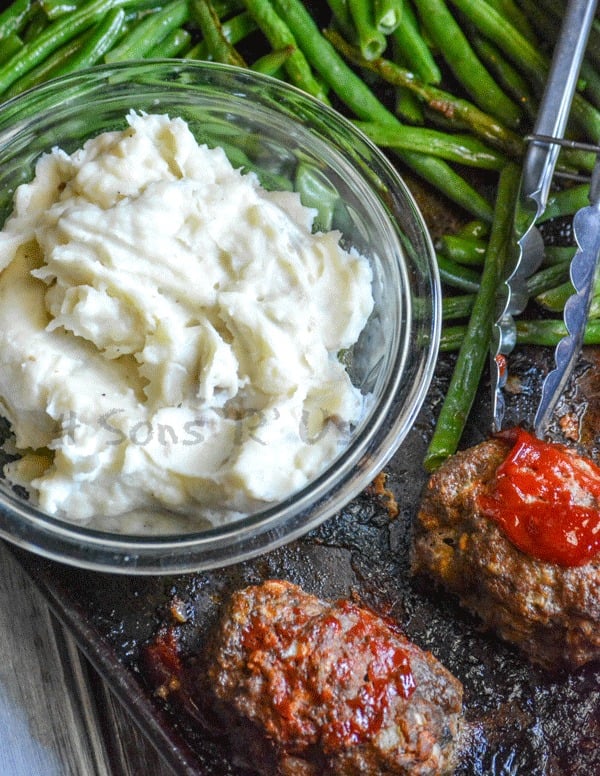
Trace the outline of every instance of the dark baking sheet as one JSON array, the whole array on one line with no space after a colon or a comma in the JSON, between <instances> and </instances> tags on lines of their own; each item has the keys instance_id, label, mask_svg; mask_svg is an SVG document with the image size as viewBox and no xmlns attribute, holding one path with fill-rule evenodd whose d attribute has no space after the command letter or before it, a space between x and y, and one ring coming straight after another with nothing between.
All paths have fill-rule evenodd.
<instances>
[{"instance_id":1,"label":"dark baking sheet","mask_svg":"<svg viewBox=\"0 0 600 776\"><path fill-rule=\"evenodd\" d=\"M355 593L366 603L394 618L413 641L435 654L464 684L466 724L456 776L590 776L600 773L600 666L589 666L571 674L550 675L528 664L517 652L480 630L477 622L458 607L452 598L431 588L426 581L411 579L408 569L408 547L411 525L425 478L421 462L453 364L453 357L442 357L425 406L413 430L388 468L388 485L396 497L400 513L392 521L385 500L371 493L361 494L340 513L302 539L252 561L208 573L155 578L112 575L77 570L15 550L17 556L49 600L59 617L70 627L83 649L178 775L250 774L241 762L235 760L216 730L205 729L171 712L152 696L139 669L140 649L164 620L169 621L173 604L189 618L182 627L185 649L202 649L223 603L234 589L269 578L285 578L318 595L335 598ZM600 351L587 349L557 417L575 408L585 444L596 455L600 391ZM517 351L511 363L513 394L508 419L530 419L550 353L539 348ZM479 442L489 431L488 387L483 385L473 417L479 419L469 429L463 444Z\"/></svg>"},{"instance_id":2,"label":"dark baking sheet","mask_svg":"<svg viewBox=\"0 0 600 776\"><path fill-rule=\"evenodd\" d=\"M182 629L184 646L191 651L203 648L224 602L235 589L270 578L285 578L320 596L336 598L354 593L375 609L394 618L411 639L441 660L464 683L466 723L456 776L594 776L600 773L600 666L589 666L571 674L549 675L533 667L515 651L481 630L476 620L460 609L452 598L409 576L408 550L411 525L426 478L421 462L455 361L449 356L440 358L433 385L415 427L389 465L387 485L398 500L399 514L392 521L385 500L368 493L360 495L336 516L300 540L254 560L212 572L166 577L140 577L103 574L75 569L14 549L15 555L49 601L59 618L69 627L84 652L178 776L248 776L252 772L233 756L217 730L202 728L177 715L154 698L139 668L140 649L164 621L169 621L173 603L189 617ZM600 352L588 348L557 416L575 408L586 449L597 457L600 444ZM522 349L511 360L514 390L506 423L531 420L539 392L540 381L551 359L551 352L541 349ZM434 234L452 230L457 218L446 202L412 179L410 184ZM483 384L463 447L486 438L490 427L489 386ZM329 16L326 3L307 3L322 22Z\"/></svg>"}]
</instances>

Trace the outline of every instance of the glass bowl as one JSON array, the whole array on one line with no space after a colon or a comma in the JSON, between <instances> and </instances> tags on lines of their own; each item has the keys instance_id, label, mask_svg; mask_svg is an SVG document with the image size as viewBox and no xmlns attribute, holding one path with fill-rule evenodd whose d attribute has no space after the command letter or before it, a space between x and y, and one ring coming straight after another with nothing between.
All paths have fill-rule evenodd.
<instances>
[{"instance_id":1,"label":"glass bowl","mask_svg":"<svg viewBox=\"0 0 600 776\"><path fill-rule=\"evenodd\" d=\"M307 486L267 509L218 528L148 535L135 535L82 527L44 514L4 478L0 483L0 535L15 544L55 560L95 570L147 574L185 572L222 566L262 553L302 535L338 511L376 476L400 445L415 420L427 392L436 362L440 325L440 290L432 244L425 224L410 191L389 162L364 135L338 113L280 81L242 69L217 64L171 60L159 60L99 67L51 81L5 103L0 111L0 225L12 210L12 197L18 184L32 179L35 161L55 145L70 153L99 132L125 128L125 117L130 109L185 118L199 142L222 146L235 166L252 166L266 188L295 184L298 168L309 169L311 185L302 189L303 204L317 207L333 197L338 203L331 215L321 208L316 227L339 229L344 247L352 246L369 259L373 273L374 310L356 345L344 356L354 385L372 396L368 411L352 433L348 446Z\"/></svg>"}]
</instances>

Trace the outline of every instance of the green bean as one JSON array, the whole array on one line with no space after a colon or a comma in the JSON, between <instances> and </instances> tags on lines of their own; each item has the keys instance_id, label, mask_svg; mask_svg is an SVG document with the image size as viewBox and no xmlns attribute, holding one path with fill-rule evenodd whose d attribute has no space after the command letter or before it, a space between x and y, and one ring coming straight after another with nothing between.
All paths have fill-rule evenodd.
<instances>
[{"instance_id":1,"label":"green bean","mask_svg":"<svg viewBox=\"0 0 600 776\"><path fill-rule=\"evenodd\" d=\"M551 40L555 39L563 16L565 11L565 5L563 0L540 0L543 7L542 12L550 15L553 25L553 30L554 34ZM587 48L587 54L592 60L596 66L600 67L600 26L598 20L594 19L590 30ZM536 15L536 21L540 18Z\"/></svg>"},{"instance_id":2,"label":"green bean","mask_svg":"<svg viewBox=\"0 0 600 776\"><path fill-rule=\"evenodd\" d=\"M482 137L481 133L473 130L471 125L467 123L457 116L449 111L446 113L440 112L440 107L444 107L443 103L439 106L435 103L432 109L427 103L423 103L423 110L426 122L442 130L451 132L456 131L472 132L477 136ZM517 142L522 150L524 147L524 143L517 135ZM492 121L498 124L492 117L487 117ZM492 144L498 147L498 142L494 143L492 139Z\"/></svg>"},{"instance_id":3,"label":"green bean","mask_svg":"<svg viewBox=\"0 0 600 776\"><path fill-rule=\"evenodd\" d=\"M271 51L254 61L251 66L252 70L268 75L275 76L280 70L294 50L294 46L287 46L283 48Z\"/></svg>"},{"instance_id":4,"label":"green bean","mask_svg":"<svg viewBox=\"0 0 600 776\"><path fill-rule=\"evenodd\" d=\"M49 20L53 20L65 14L69 14L75 12L81 5L81 0L39 0L39 5Z\"/></svg>"},{"instance_id":5,"label":"green bean","mask_svg":"<svg viewBox=\"0 0 600 776\"><path fill-rule=\"evenodd\" d=\"M484 262L487 245L487 241L484 239L455 234L457 235L446 235L439 239L439 250L443 255L459 264L470 266L480 266Z\"/></svg>"},{"instance_id":6,"label":"green bean","mask_svg":"<svg viewBox=\"0 0 600 776\"><path fill-rule=\"evenodd\" d=\"M124 7L125 12L125 21L123 37L127 34L138 24L139 24L144 17L162 10L163 6L153 9L147 13L138 9L128 9L123 6L122 2L117 3L117 7Z\"/></svg>"},{"instance_id":7,"label":"green bean","mask_svg":"<svg viewBox=\"0 0 600 776\"><path fill-rule=\"evenodd\" d=\"M576 92L573 97L570 118L574 120L587 134L589 139L596 144L600 143L600 112L580 94Z\"/></svg>"},{"instance_id":8,"label":"green bean","mask_svg":"<svg viewBox=\"0 0 600 776\"><path fill-rule=\"evenodd\" d=\"M252 16L246 11L242 12L221 23L221 32L228 42L233 46L235 46L258 28ZM206 40L202 40L188 51L185 55L185 58L196 59L206 59L210 56Z\"/></svg>"},{"instance_id":9,"label":"green bean","mask_svg":"<svg viewBox=\"0 0 600 776\"><path fill-rule=\"evenodd\" d=\"M552 266L563 262L572 260L576 250L575 246L550 246L546 245L544 249L544 255L543 266Z\"/></svg>"},{"instance_id":10,"label":"green bean","mask_svg":"<svg viewBox=\"0 0 600 776\"><path fill-rule=\"evenodd\" d=\"M290 80L293 84L324 102L328 102L326 94L321 85L315 78L305 56L298 47L295 39L287 25L275 11L268 0L245 0L246 7L267 39L272 49L282 49L289 46L294 50L284 63L285 70Z\"/></svg>"},{"instance_id":11,"label":"green bean","mask_svg":"<svg viewBox=\"0 0 600 776\"><path fill-rule=\"evenodd\" d=\"M146 58L173 58L181 56L184 52L188 50L191 42L191 34L183 28L178 28L168 32L164 39L147 52Z\"/></svg>"},{"instance_id":12,"label":"green bean","mask_svg":"<svg viewBox=\"0 0 600 776\"><path fill-rule=\"evenodd\" d=\"M556 218L573 215L580 209L589 205L589 185L588 183L553 192L549 195L547 206L544 212L538 219L538 223L542 223L550 220Z\"/></svg>"},{"instance_id":13,"label":"green bean","mask_svg":"<svg viewBox=\"0 0 600 776\"><path fill-rule=\"evenodd\" d=\"M559 156L556 168L557 172L560 171L583 173L587 173L589 178L595 162L596 156L595 152L582 151L584 150L563 147Z\"/></svg>"},{"instance_id":14,"label":"green bean","mask_svg":"<svg viewBox=\"0 0 600 776\"><path fill-rule=\"evenodd\" d=\"M469 293L474 293L478 291L480 287L480 276L479 272L473 270L450 259L442 254L437 254L437 264L441 280L448 286L462 290Z\"/></svg>"},{"instance_id":15,"label":"green bean","mask_svg":"<svg viewBox=\"0 0 600 776\"><path fill-rule=\"evenodd\" d=\"M425 122L423 107L417 97L411 92L403 87L397 87L396 92L395 113L400 119L405 121L410 124L418 126L423 126Z\"/></svg>"},{"instance_id":16,"label":"green bean","mask_svg":"<svg viewBox=\"0 0 600 776\"><path fill-rule=\"evenodd\" d=\"M327 3L332 13L332 18L331 23L343 33L348 38L353 39L355 34L355 30L348 4L348 0L327 0Z\"/></svg>"},{"instance_id":17,"label":"green bean","mask_svg":"<svg viewBox=\"0 0 600 776\"><path fill-rule=\"evenodd\" d=\"M539 270L528 278L527 283L527 290L530 297L537 297L556 288L560 284L564 282L569 276L570 260L562 263L553 265Z\"/></svg>"},{"instance_id":18,"label":"green bean","mask_svg":"<svg viewBox=\"0 0 600 776\"><path fill-rule=\"evenodd\" d=\"M33 0L16 0L0 14L0 41L2 41L11 34L20 32L23 24L27 19L33 4Z\"/></svg>"},{"instance_id":19,"label":"green bean","mask_svg":"<svg viewBox=\"0 0 600 776\"><path fill-rule=\"evenodd\" d=\"M441 72L428 46L420 33L417 20L410 6L406 2L400 23L393 34L393 38L407 65L407 69L415 73L424 83L437 84L441 83Z\"/></svg>"},{"instance_id":20,"label":"green bean","mask_svg":"<svg viewBox=\"0 0 600 776\"><path fill-rule=\"evenodd\" d=\"M422 23L457 79L478 106L510 127L515 129L520 123L522 114L520 109L500 88L478 58L460 27L448 9L443 0L417 0L416 5Z\"/></svg>"},{"instance_id":21,"label":"green bean","mask_svg":"<svg viewBox=\"0 0 600 776\"><path fill-rule=\"evenodd\" d=\"M37 38L48 25L49 21L47 15L39 8L31 17L21 33L22 38L24 43L28 43Z\"/></svg>"},{"instance_id":22,"label":"green bean","mask_svg":"<svg viewBox=\"0 0 600 776\"><path fill-rule=\"evenodd\" d=\"M476 296L475 294L466 294L458 296L449 296L445 294L442 299L442 317L443 321L469 317L472 311Z\"/></svg>"},{"instance_id":23,"label":"green bean","mask_svg":"<svg viewBox=\"0 0 600 776\"><path fill-rule=\"evenodd\" d=\"M581 68L581 75L585 82L585 87L584 92L588 98L597 108L600 107L600 74L586 57L583 62Z\"/></svg>"},{"instance_id":24,"label":"green bean","mask_svg":"<svg viewBox=\"0 0 600 776\"><path fill-rule=\"evenodd\" d=\"M494 43L524 72L540 86L545 82L548 69L548 60L544 54L504 17L487 3L480 0L450 0L453 4L467 17L484 36Z\"/></svg>"},{"instance_id":25,"label":"green bean","mask_svg":"<svg viewBox=\"0 0 600 776\"><path fill-rule=\"evenodd\" d=\"M399 86L395 88L395 107L394 112L396 116L410 124L422 127L425 123L425 119L423 107L417 96L404 87ZM408 68L407 62L399 48L397 40L392 36L391 43L392 59L398 66Z\"/></svg>"},{"instance_id":26,"label":"green bean","mask_svg":"<svg viewBox=\"0 0 600 776\"><path fill-rule=\"evenodd\" d=\"M520 5L529 22L535 27L539 40L548 41L552 44L557 38L558 31L560 28L560 20L555 19L552 15L544 11L540 6L539 0L520 0Z\"/></svg>"},{"instance_id":27,"label":"green bean","mask_svg":"<svg viewBox=\"0 0 600 776\"><path fill-rule=\"evenodd\" d=\"M521 156L524 148L522 139L491 116L485 113L468 101L457 97L436 87L422 82L411 73L402 69L389 60L382 57L369 61L363 58L358 49L347 42L334 30L325 30L324 33L329 41L348 59L358 66L373 71L393 86L405 86L419 96L427 106L449 118L469 127L473 133L511 157Z\"/></svg>"},{"instance_id":28,"label":"green bean","mask_svg":"<svg viewBox=\"0 0 600 776\"><path fill-rule=\"evenodd\" d=\"M590 31L590 35L588 49L588 54L590 58L594 63L597 68L600 68L600 23L597 17L592 21L592 27Z\"/></svg>"},{"instance_id":29,"label":"green bean","mask_svg":"<svg viewBox=\"0 0 600 776\"><path fill-rule=\"evenodd\" d=\"M398 26L401 20L404 9L404 5L403 0L374 0L373 7L374 22L377 29L384 35L390 35Z\"/></svg>"},{"instance_id":30,"label":"green bean","mask_svg":"<svg viewBox=\"0 0 600 776\"><path fill-rule=\"evenodd\" d=\"M506 91L523 109L528 116L533 119L536 113L534 102L534 97L525 78L521 75L519 71L508 62L496 46L475 32L470 37L472 44L484 63L488 66L492 74L497 78L499 83Z\"/></svg>"},{"instance_id":31,"label":"green bean","mask_svg":"<svg viewBox=\"0 0 600 776\"><path fill-rule=\"evenodd\" d=\"M543 308L549 312L558 313L562 312L567 299L574 293L574 288L571 282L567 280L559 286L544 290L535 297L535 301Z\"/></svg>"},{"instance_id":32,"label":"green bean","mask_svg":"<svg viewBox=\"0 0 600 776\"><path fill-rule=\"evenodd\" d=\"M0 94L6 91L13 83L30 70L39 64L50 54L58 49L65 43L90 27L115 4L112 0L90 0L73 13L50 24L40 35L37 39L23 46L21 50L0 67Z\"/></svg>"},{"instance_id":33,"label":"green bean","mask_svg":"<svg viewBox=\"0 0 600 776\"><path fill-rule=\"evenodd\" d=\"M402 126L390 111L381 103L363 80L342 59L331 44L320 32L313 19L300 0L272 0L275 8L285 21L309 61L344 104L360 119ZM409 151L397 152L400 159L418 175L429 182L470 213L485 220L491 220L492 211L488 203L442 160Z\"/></svg>"},{"instance_id":34,"label":"green bean","mask_svg":"<svg viewBox=\"0 0 600 776\"><path fill-rule=\"evenodd\" d=\"M536 302L548 312L557 313L563 312L566 302L575 292L575 290L570 280L564 280L566 281L555 287L548 283L548 287L542 290L535 297ZM588 318L596 318L600 316L600 298L596 293L592 298L592 300L588 314ZM567 263L563 278L568 278L569 274L569 264Z\"/></svg>"},{"instance_id":35,"label":"green bean","mask_svg":"<svg viewBox=\"0 0 600 776\"><path fill-rule=\"evenodd\" d=\"M261 184L264 188L270 191L294 191L293 184L287 175L277 173L264 170L260 164L257 164L251 160L242 148L237 145L228 142L220 138L217 145L223 150L233 167L241 169L244 174L250 172L255 173ZM214 145L214 141L209 141L209 145Z\"/></svg>"},{"instance_id":36,"label":"green bean","mask_svg":"<svg viewBox=\"0 0 600 776\"><path fill-rule=\"evenodd\" d=\"M491 149L476 138L468 135L453 135L426 128L388 126L380 123L358 121L357 125L377 145L390 148L411 150L440 157L452 162L490 170L500 170L506 163L506 157Z\"/></svg>"},{"instance_id":37,"label":"green bean","mask_svg":"<svg viewBox=\"0 0 600 776\"><path fill-rule=\"evenodd\" d=\"M339 192L323 175L319 169L309 163L301 162L297 168L294 180L294 190L300 194L303 206L315 209L317 213L314 226L318 231L327 231L331 229L336 206L340 200Z\"/></svg>"},{"instance_id":38,"label":"green bean","mask_svg":"<svg viewBox=\"0 0 600 776\"><path fill-rule=\"evenodd\" d=\"M588 316L590 320L594 320L600 318L600 295L594 294L591 301Z\"/></svg>"},{"instance_id":39,"label":"green bean","mask_svg":"<svg viewBox=\"0 0 600 776\"><path fill-rule=\"evenodd\" d=\"M385 49L387 44L385 36L377 28L374 24L372 3L365 0L348 0L348 5L356 33L357 37L358 45L362 54L368 61L380 56Z\"/></svg>"},{"instance_id":40,"label":"green bean","mask_svg":"<svg viewBox=\"0 0 600 776\"><path fill-rule=\"evenodd\" d=\"M208 56L208 50L205 41L200 41L200 42L192 46L183 56L184 59L197 60L206 60Z\"/></svg>"},{"instance_id":41,"label":"green bean","mask_svg":"<svg viewBox=\"0 0 600 776\"><path fill-rule=\"evenodd\" d=\"M495 9L499 13L526 38L535 45L538 45L537 37L526 15L520 7L512 0L487 0L487 3Z\"/></svg>"},{"instance_id":42,"label":"green bean","mask_svg":"<svg viewBox=\"0 0 600 776\"><path fill-rule=\"evenodd\" d=\"M84 44L88 38L91 31L87 30L80 35L66 42L64 45L44 59L39 65L30 70L24 75L12 84L10 88L5 91L3 95L3 99L8 99L13 97L32 87L42 83L53 77L55 70L64 64L68 59L76 54Z\"/></svg>"},{"instance_id":43,"label":"green bean","mask_svg":"<svg viewBox=\"0 0 600 776\"><path fill-rule=\"evenodd\" d=\"M516 345L530 345L548 347L555 347L563 337L567 335L566 327L562 320L547 319L516 320ZM455 352L459 350L467 332L467 326L463 325L443 326L440 342L440 352ZM593 320L587 322L584 331L583 345L600 345L600 320Z\"/></svg>"},{"instance_id":44,"label":"green bean","mask_svg":"<svg viewBox=\"0 0 600 776\"><path fill-rule=\"evenodd\" d=\"M188 0L172 0L156 13L144 16L119 43L106 53L104 60L107 64L143 57L172 30L181 27L189 18Z\"/></svg>"},{"instance_id":45,"label":"green bean","mask_svg":"<svg viewBox=\"0 0 600 776\"><path fill-rule=\"evenodd\" d=\"M76 71L76 70L91 66L99 62L115 43L122 31L125 17L125 12L121 7L110 11L93 29L84 43L77 51L52 73L53 77Z\"/></svg>"},{"instance_id":46,"label":"green bean","mask_svg":"<svg viewBox=\"0 0 600 776\"><path fill-rule=\"evenodd\" d=\"M395 91L396 98L394 112L399 119L415 126L422 127L425 123L425 112L419 98L404 86L396 86ZM403 68L406 64L402 59L398 51L396 41L392 41L392 53L395 63Z\"/></svg>"},{"instance_id":47,"label":"green bean","mask_svg":"<svg viewBox=\"0 0 600 776\"><path fill-rule=\"evenodd\" d=\"M543 319L545 320L520 320L516 322L517 344L555 347L562 338L568 334L563 320ZM584 345L600 345L600 320L589 320L584 328Z\"/></svg>"},{"instance_id":48,"label":"green bean","mask_svg":"<svg viewBox=\"0 0 600 776\"><path fill-rule=\"evenodd\" d=\"M234 46L226 37L222 29L221 22L209 0L193 0L191 7L195 18L199 24L203 37L206 42L211 58L222 63L245 67L246 63Z\"/></svg>"},{"instance_id":49,"label":"green bean","mask_svg":"<svg viewBox=\"0 0 600 776\"><path fill-rule=\"evenodd\" d=\"M251 33L258 29L257 25L251 14L245 10L228 19L221 22L221 29L222 33L228 42L235 46Z\"/></svg>"},{"instance_id":50,"label":"green bean","mask_svg":"<svg viewBox=\"0 0 600 776\"><path fill-rule=\"evenodd\" d=\"M493 224L480 285L469 321L463 337L457 360L446 396L431 440L424 461L425 468L431 471L439 467L447 457L455 453L476 393L488 355L495 304L496 289L502 273L507 246L511 242L515 194L518 188L520 170L517 165L510 164L506 166L500 175Z\"/></svg>"},{"instance_id":51,"label":"green bean","mask_svg":"<svg viewBox=\"0 0 600 776\"><path fill-rule=\"evenodd\" d=\"M469 291L469 284L475 291L478 286L479 279L476 274L466 276L461 273L457 265L466 266L476 266L482 263L487 249L487 243L482 240L468 240L458 235L446 235L439 239L438 265L442 258L450 262L445 266L452 275L458 277L458 283L448 283ZM529 296L533 297L556 288L560 284L569 276L570 260L564 260L539 270L528 278L527 285ZM460 284L463 279L470 279L472 283ZM442 270L440 265L440 274Z\"/></svg>"},{"instance_id":52,"label":"green bean","mask_svg":"<svg viewBox=\"0 0 600 776\"><path fill-rule=\"evenodd\" d=\"M371 121L381 121L385 123L399 124L393 115L377 98L367 85L344 61L338 54L331 43L322 35L313 18L300 0L272 0L274 7L287 24L303 52L312 66L337 95L342 102L361 119Z\"/></svg>"},{"instance_id":53,"label":"green bean","mask_svg":"<svg viewBox=\"0 0 600 776\"><path fill-rule=\"evenodd\" d=\"M21 38L15 33L11 33L2 40L2 44L0 50L0 64L6 61L19 51L21 50L24 44Z\"/></svg>"},{"instance_id":54,"label":"green bean","mask_svg":"<svg viewBox=\"0 0 600 776\"><path fill-rule=\"evenodd\" d=\"M166 0L117 0L115 5L124 8L128 17L134 15L139 18L144 15L156 12L166 5ZM62 16L71 14L82 6L84 0L38 0L46 15L50 20L54 20ZM223 0L223 4L227 6L234 0Z\"/></svg>"},{"instance_id":55,"label":"green bean","mask_svg":"<svg viewBox=\"0 0 600 776\"><path fill-rule=\"evenodd\" d=\"M600 69L600 22L596 16L592 23L588 45L588 55L596 67Z\"/></svg>"},{"instance_id":56,"label":"green bean","mask_svg":"<svg viewBox=\"0 0 600 776\"><path fill-rule=\"evenodd\" d=\"M443 194L451 201L458 205L471 215L491 223L493 210L488 201L472 187L443 160L435 157L406 150L396 152L401 160L414 172Z\"/></svg>"},{"instance_id":57,"label":"green bean","mask_svg":"<svg viewBox=\"0 0 600 776\"><path fill-rule=\"evenodd\" d=\"M348 0L327 0L328 5L337 22L344 26L352 25L352 19L348 3Z\"/></svg>"},{"instance_id":58,"label":"green bean","mask_svg":"<svg viewBox=\"0 0 600 776\"><path fill-rule=\"evenodd\" d=\"M245 6L243 0L213 0L213 7L218 16L222 21L224 17L228 17L243 11Z\"/></svg>"},{"instance_id":59,"label":"green bean","mask_svg":"<svg viewBox=\"0 0 600 776\"><path fill-rule=\"evenodd\" d=\"M595 143L600 142L600 112L580 94L576 91L572 103L570 117L588 136L591 141ZM554 12L558 11L558 15L552 16L552 8L549 14L539 7L538 3L531 0L522 0L524 7L541 31L546 39L554 44L557 40L560 23L564 9L555 7ZM600 42L594 47L591 38L586 50L587 57L591 57L592 53L596 51ZM582 74L585 78L585 72L595 73L594 68L586 64L582 69ZM598 79L593 77L593 83L600 87ZM585 88L586 84L579 83L578 88ZM548 0L543 0L544 4L549 7Z\"/></svg>"},{"instance_id":60,"label":"green bean","mask_svg":"<svg viewBox=\"0 0 600 776\"><path fill-rule=\"evenodd\" d=\"M468 222L461 227L458 231L458 235L467 238L473 238L478 239L487 237L489 234L489 224L485 222L476 219Z\"/></svg>"},{"instance_id":61,"label":"green bean","mask_svg":"<svg viewBox=\"0 0 600 776\"><path fill-rule=\"evenodd\" d=\"M458 352L467 334L467 326L463 324L457 324L459 325L445 326L442 327L439 349L441 353ZM425 464L426 468L430 468L426 460ZM440 460L439 464L436 464L435 468L444 461Z\"/></svg>"}]
</instances>

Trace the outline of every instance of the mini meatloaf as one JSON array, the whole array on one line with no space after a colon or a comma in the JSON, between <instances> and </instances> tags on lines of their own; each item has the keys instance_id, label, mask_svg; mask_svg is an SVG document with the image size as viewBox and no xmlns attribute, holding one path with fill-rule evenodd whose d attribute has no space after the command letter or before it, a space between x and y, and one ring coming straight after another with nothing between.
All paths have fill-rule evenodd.
<instances>
[{"instance_id":1,"label":"mini meatloaf","mask_svg":"<svg viewBox=\"0 0 600 776\"><path fill-rule=\"evenodd\" d=\"M330 776L348 774L370 776L430 776L452 772L462 712L462 685L430 653L422 651L403 636L393 622L348 599L329 604L287 582L274 580L242 590L233 596L207 649L186 654L181 645L180 625L163 626L142 653L142 671L158 696L195 723L227 738L231 761L268 776Z\"/></svg>"},{"instance_id":2,"label":"mini meatloaf","mask_svg":"<svg viewBox=\"0 0 600 776\"><path fill-rule=\"evenodd\" d=\"M210 685L226 715L251 724L267 744L276 765L270 774L356 774L425 776L450 772L462 708L462 685L434 657L408 641L391 622L349 600L329 604L287 582L274 580L235 593L221 623L209 671Z\"/></svg>"},{"instance_id":3,"label":"mini meatloaf","mask_svg":"<svg viewBox=\"0 0 600 776\"><path fill-rule=\"evenodd\" d=\"M580 565L565 565L538 558L520 549L509 539L500 522L483 513L481 505L495 490L499 468L513 451L514 440L509 436L491 439L451 457L431 478L426 488L415 524L412 547L412 569L417 574L426 574L457 595L462 604L477 615L487 627L518 647L534 662L548 669L573 668L600 658L600 557L596 555ZM596 501L568 480L563 485L571 489L573 502L598 508ZM573 454L575 464L585 466L588 461ZM557 466L552 474L560 477L561 467ZM553 504L552 494L545 494Z\"/></svg>"}]
</instances>

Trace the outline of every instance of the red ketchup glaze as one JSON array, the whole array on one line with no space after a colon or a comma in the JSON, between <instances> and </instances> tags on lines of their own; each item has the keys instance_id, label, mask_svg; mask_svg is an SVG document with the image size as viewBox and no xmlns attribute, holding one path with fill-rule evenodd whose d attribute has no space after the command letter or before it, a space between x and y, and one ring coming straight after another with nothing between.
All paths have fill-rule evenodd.
<instances>
[{"instance_id":1,"label":"red ketchup glaze","mask_svg":"<svg viewBox=\"0 0 600 776\"><path fill-rule=\"evenodd\" d=\"M477 507L482 514L496 521L509 540L522 551L537 559L563 566L580 566L594 558L600 550L600 468L591 461L574 454L564 445L541 441L519 427L501 433L497 436L514 444L507 457L497 470L495 481L491 489L485 489L477 496Z\"/></svg>"},{"instance_id":2,"label":"red ketchup glaze","mask_svg":"<svg viewBox=\"0 0 600 776\"><path fill-rule=\"evenodd\" d=\"M505 378L507 374L507 357L501 354L495 355L495 362L498 370L499 378Z\"/></svg>"},{"instance_id":3,"label":"red ketchup glaze","mask_svg":"<svg viewBox=\"0 0 600 776\"><path fill-rule=\"evenodd\" d=\"M284 743L307 747L318 742L325 752L331 752L375 737L385 722L385 715L394 696L409 699L416 688L408 653L401 636L389 628L386 622L375 614L348 601L341 601L325 612L304 621L301 616L292 626L284 628L279 624L251 621L242 633L242 643L248 651L247 665L252 671L261 673L266 680L270 691L265 723L268 730Z\"/></svg>"},{"instance_id":4,"label":"red ketchup glaze","mask_svg":"<svg viewBox=\"0 0 600 776\"><path fill-rule=\"evenodd\" d=\"M153 671L156 676L162 675L162 682L180 676L182 672L182 664L179 652L179 646L176 633L173 629L169 628L160 631L149 645L145 649L145 658L148 665Z\"/></svg>"}]
</instances>

